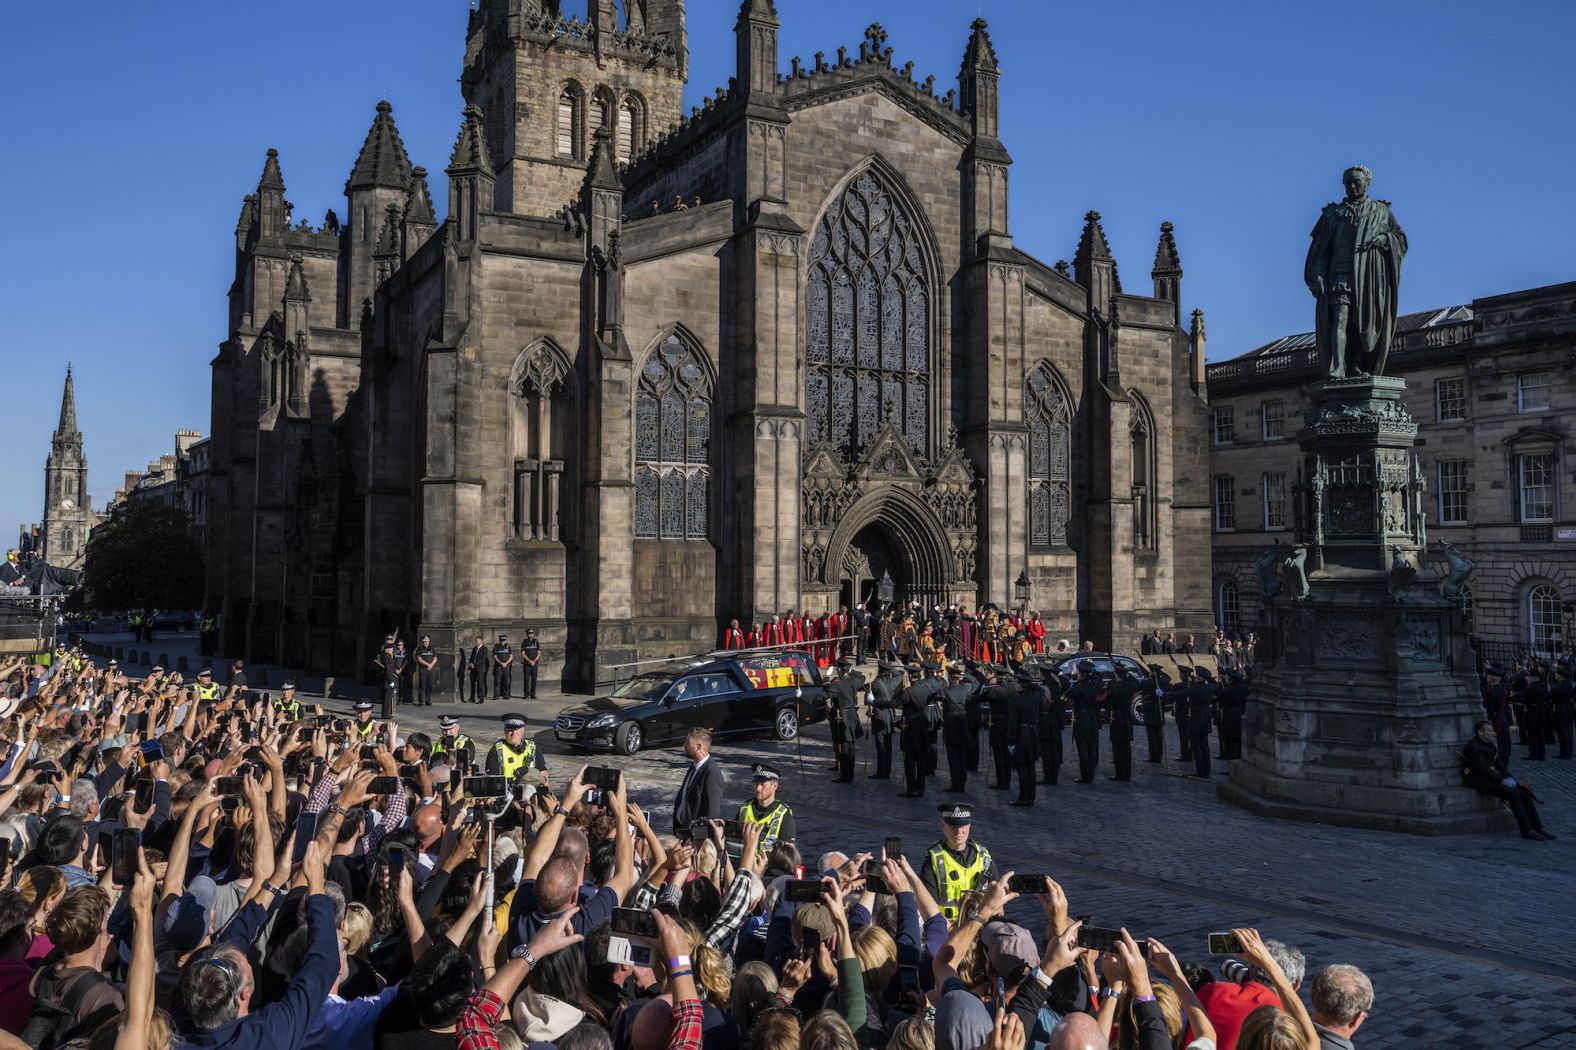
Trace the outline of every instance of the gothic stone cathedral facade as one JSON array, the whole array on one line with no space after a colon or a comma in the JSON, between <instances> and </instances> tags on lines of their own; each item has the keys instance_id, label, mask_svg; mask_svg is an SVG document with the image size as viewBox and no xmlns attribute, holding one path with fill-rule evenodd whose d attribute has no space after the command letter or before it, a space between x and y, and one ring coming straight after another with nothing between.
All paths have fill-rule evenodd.
<instances>
[{"instance_id":1,"label":"gothic stone cathedral facade","mask_svg":"<svg viewBox=\"0 0 1576 1050\"><path fill-rule=\"evenodd\" d=\"M591 0L586 18L566 18L552 0L482 0L470 14L462 86L467 105L450 161L447 217L437 220L422 167L413 167L383 102L347 183L348 216L292 226L276 154L241 212L228 336L213 364L213 516L208 533L210 608L222 610L223 650L290 665L360 672L386 630L431 634L448 670L458 650L533 626L545 645L544 680L605 681L613 665L711 648L730 617L759 621L787 608L817 611L868 598L885 571L905 598L1008 603L1022 571L1053 633L1130 649L1147 629L1209 630L1209 544L1202 322L1180 323L1180 265L1169 225L1163 226L1149 296L1124 291L1096 213L1088 214L1072 264L1046 265L1012 244L1007 209L1010 156L998 136L999 65L982 20L971 27L955 91L896 65L876 25L856 50L781 69L771 0L745 0L737 20L737 76L685 116L680 108L687 58L682 0Z\"/></svg>"}]
</instances>

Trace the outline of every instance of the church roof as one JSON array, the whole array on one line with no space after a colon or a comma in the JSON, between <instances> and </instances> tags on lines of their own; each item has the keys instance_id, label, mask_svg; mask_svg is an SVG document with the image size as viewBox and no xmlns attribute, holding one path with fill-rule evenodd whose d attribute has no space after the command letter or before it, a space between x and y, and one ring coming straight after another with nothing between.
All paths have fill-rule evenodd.
<instances>
[{"instance_id":1,"label":"church roof","mask_svg":"<svg viewBox=\"0 0 1576 1050\"><path fill-rule=\"evenodd\" d=\"M1473 321L1474 313L1471 305L1458 305L1397 315L1395 333L1400 334L1448 324L1455 324ZM1315 333L1310 331L1285 335L1229 360L1242 360L1313 349L1317 346Z\"/></svg>"},{"instance_id":2,"label":"church roof","mask_svg":"<svg viewBox=\"0 0 1576 1050\"><path fill-rule=\"evenodd\" d=\"M375 116L346 185L346 194L355 189L377 187L405 189L408 183L411 164L392 116L392 105L384 99L377 104Z\"/></svg>"}]
</instances>

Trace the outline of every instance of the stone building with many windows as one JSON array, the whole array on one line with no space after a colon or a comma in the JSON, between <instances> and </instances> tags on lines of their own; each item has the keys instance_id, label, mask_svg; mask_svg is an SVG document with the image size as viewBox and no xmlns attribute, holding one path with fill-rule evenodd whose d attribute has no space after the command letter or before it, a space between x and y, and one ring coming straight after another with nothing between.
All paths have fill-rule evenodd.
<instances>
[{"instance_id":1,"label":"stone building with many windows","mask_svg":"<svg viewBox=\"0 0 1576 1050\"><path fill-rule=\"evenodd\" d=\"M279 159L272 153L239 221L229 334L214 361L208 530L210 608L222 610L223 649L292 665L360 669L385 630L430 634L444 653L533 626L544 643L546 680L597 681L620 663L713 647L729 617L758 621L789 608L819 611L868 599L889 572L902 599L1010 603L1022 572L1053 631L1127 648L1146 630L1208 627L1208 487L1202 315L1181 313L1181 265L1171 225L1163 224L1148 288L1124 289L1096 212L1087 214L1071 263L1046 264L1013 244L1007 212L1010 157L997 132L1001 71L983 20L970 28L955 89L896 63L879 25L854 49L781 64L771 0L745 0L736 19L737 76L685 115L679 106L688 60L682 0L592 0L584 20L534 0L483 0L471 11L461 83L468 107L448 167L448 214L441 222L383 102L347 183L347 220L292 224Z\"/></svg>"},{"instance_id":2,"label":"stone building with many windows","mask_svg":"<svg viewBox=\"0 0 1576 1050\"><path fill-rule=\"evenodd\" d=\"M1430 494L1425 502L1429 542L1426 561L1442 570L1445 556L1439 541L1449 541L1477 564L1469 583L1474 635L1504 653L1565 649L1571 604L1576 602L1576 449L1567 448L1576 414L1576 282L1477 299L1470 304L1401 315L1388 372L1406 378L1405 407L1419 427L1415 452ZM1303 388L1318 377L1313 333L1287 336L1236 358L1209 365L1214 613L1220 626L1253 629L1265 620L1252 563L1274 542L1292 543L1305 496L1299 486L1301 455L1295 440L1307 403Z\"/></svg>"}]
</instances>

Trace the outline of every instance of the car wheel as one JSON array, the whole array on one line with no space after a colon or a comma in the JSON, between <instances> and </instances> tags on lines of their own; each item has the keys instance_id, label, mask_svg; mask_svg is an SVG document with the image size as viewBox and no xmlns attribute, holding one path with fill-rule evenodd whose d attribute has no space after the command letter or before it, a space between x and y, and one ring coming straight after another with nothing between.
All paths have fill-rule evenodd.
<instances>
[{"instance_id":1,"label":"car wheel","mask_svg":"<svg viewBox=\"0 0 1576 1050\"><path fill-rule=\"evenodd\" d=\"M777 740L782 741L790 741L797 737L799 729L799 720L796 711L791 707L784 707L779 710L774 723L774 733Z\"/></svg>"},{"instance_id":2,"label":"car wheel","mask_svg":"<svg viewBox=\"0 0 1576 1050\"><path fill-rule=\"evenodd\" d=\"M623 725L615 732L614 741L614 747L617 752L626 756L635 755L640 749L643 742L643 731L641 725L637 722L630 722Z\"/></svg>"}]
</instances>

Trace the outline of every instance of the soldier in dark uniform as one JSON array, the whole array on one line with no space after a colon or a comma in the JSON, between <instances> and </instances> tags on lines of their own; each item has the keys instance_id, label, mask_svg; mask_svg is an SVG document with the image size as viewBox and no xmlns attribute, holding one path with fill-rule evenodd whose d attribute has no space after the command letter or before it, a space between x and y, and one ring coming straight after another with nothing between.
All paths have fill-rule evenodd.
<instances>
[{"instance_id":1,"label":"soldier in dark uniform","mask_svg":"<svg viewBox=\"0 0 1576 1050\"><path fill-rule=\"evenodd\" d=\"M1501 666L1491 664L1485 666L1483 674L1483 706L1494 731L1499 766L1508 767L1510 756L1510 695L1508 687L1503 681L1504 672Z\"/></svg>"},{"instance_id":2,"label":"soldier in dark uniform","mask_svg":"<svg viewBox=\"0 0 1576 1050\"><path fill-rule=\"evenodd\" d=\"M1242 758L1242 724L1249 695L1249 687L1246 677L1238 670L1223 670L1219 697L1220 711L1220 756L1225 762Z\"/></svg>"},{"instance_id":3,"label":"soldier in dark uniform","mask_svg":"<svg viewBox=\"0 0 1576 1050\"><path fill-rule=\"evenodd\" d=\"M1164 718L1163 697L1170 685L1170 681L1159 664L1151 663L1149 667L1150 677L1147 688L1141 701L1148 749L1147 763L1159 764L1164 762L1164 743L1163 738Z\"/></svg>"},{"instance_id":4,"label":"soldier in dark uniform","mask_svg":"<svg viewBox=\"0 0 1576 1050\"><path fill-rule=\"evenodd\" d=\"M1017 689L1009 703L1007 733L1009 750L1019 782L1019 796L1008 804L1019 808L1034 805L1036 791L1035 768L1039 758L1039 721L1043 698L1043 689L1035 675L1030 672L1019 670L1016 676Z\"/></svg>"},{"instance_id":5,"label":"soldier in dark uniform","mask_svg":"<svg viewBox=\"0 0 1576 1050\"><path fill-rule=\"evenodd\" d=\"M1210 758L1211 721L1218 690L1212 674L1207 668L1197 667L1194 672L1198 682L1188 692L1188 728L1196 778L1207 779L1211 773Z\"/></svg>"},{"instance_id":6,"label":"soldier in dark uniform","mask_svg":"<svg viewBox=\"0 0 1576 1050\"><path fill-rule=\"evenodd\" d=\"M1079 771L1078 783L1092 784L1098 764L1101 686L1095 676L1095 663L1091 660L1085 659L1078 662L1078 679L1068 693L1073 713L1073 738L1078 757Z\"/></svg>"},{"instance_id":7,"label":"soldier in dark uniform","mask_svg":"<svg viewBox=\"0 0 1576 1050\"><path fill-rule=\"evenodd\" d=\"M373 661L381 676L382 688L381 717L386 720L393 718L399 689L399 671L395 658L395 637L391 635L385 638L384 645Z\"/></svg>"},{"instance_id":8,"label":"soldier in dark uniform","mask_svg":"<svg viewBox=\"0 0 1576 1050\"><path fill-rule=\"evenodd\" d=\"M967 759L968 731L968 705L978 687L978 681L970 677L962 662L953 662L948 669L949 685L941 692L942 712L942 735L948 765L949 783L945 789L948 793L965 791L968 769Z\"/></svg>"},{"instance_id":9,"label":"soldier in dark uniform","mask_svg":"<svg viewBox=\"0 0 1576 1050\"><path fill-rule=\"evenodd\" d=\"M411 697L412 676L408 673L411 666L410 656L406 651L403 640L397 640L393 656L396 681L396 687L398 703L402 705L409 704Z\"/></svg>"},{"instance_id":10,"label":"soldier in dark uniform","mask_svg":"<svg viewBox=\"0 0 1576 1050\"><path fill-rule=\"evenodd\" d=\"M909 684L898 694L902 719L900 742L904 763L905 791L898 796L906 799L923 797L929 750L928 711L928 691L925 686L922 669L916 663L908 666Z\"/></svg>"},{"instance_id":11,"label":"soldier in dark uniform","mask_svg":"<svg viewBox=\"0 0 1576 1050\"><path fill-rule=\"evenodd\" d=\"M486 700L486 686L490 656L481 634L476 634L468 660L468 672L470 688L470 703L481 704Z\"/></svg>"},{"instance_id":12,"label":"soldier in dark uniform","mask_svg":"<svg viewBox=\"0 0 1576 1050\"><path fill-rule=\"evenodd\" d=\"M1573 757L1573 728L1576 724L1576 706L1573 702L1573 689L1569 670L1563 666L1557 666L1554 671L1555 680L1550 692L1553 725L1558 743L1558 759L1568 760Z\"/></svg>"},{"instance_id":13,"label":"soldier in dark uniform","mask_svg":"<svg viewBox=\"0 0 1576 1050\"><path fill-rule=\"evenodd\" d=\"M960 641L958 645L958 658L969 670L969 674L977 686L971 693L966 704L966 731L967 737L965 747L967 772L978 772L980 767L980 735L985 723L986 695L990 682L988 668L978 664L966 653Z\"/></svg>"},{"instance_id":14,"label":"soldier in dark uniform","mask_svg":"<svg viewBox=\"0 0 1576 1050\"><path fill-rule=\"evenodd\" d=\"M877 762L877 772L870 774L870 779L890 780L892 764L892 739L899 708L898 694L901 687L901 670L882 657L878 662L878 676L871 684L868 695L867 704L870 710L870 722Z\"/></svg>"},{"instance_id":15,"label":"soldier in dark uniform","mask_svg":"<svg viewBox=\"0 0 1576 1050\"><path fill-rule=\"evenodd\" d=\"M1173 712L1179 739L1179 760L1183 762L1192 762L1191 739L1189 732L1189 696L1195 684L1193 677L1193 668L1189 666L1179 666L1181 681L1179 691L1173 694Z\"/></svg>"},{"instance_id":16,"label":"soldier in dark uniform","mask_svg":"<svg viewBox=\"0 0 1576 1050\"><path fill-rule=\"evenodd\" d=\"M1113 756L1114 772L1113 781L1131 781L1133 726L1134 722L1133 703L1141 687L1131 677L1126 666L1120 663L1114 663L1115 679L1107 689L1106 702L1110 715L1109 737Z\"/></svg>"},{"instance_id":17,"label":"soldier in dark uniform","mask_svg":"<svg viewBox=\"0 0 1576 1050\"><path fill-rule=\"evenodd\" d=\"M417 669L416 673L418 686L417 703L421 706L431 706L433 689L437 678L437 670L438 658L429 635L423 635L415 655Z\"/></svg>"},{"instance_id":18,"label":"soldier in dark uniform","mask_svg":"<svg viewBox=\"0 0 1576 1050\"><path fill-rule=\"evenodd\" d=\"M1065 724L1066 701L1064 684L1060 676L1053 670L1047 669L1042 672L1042 706L1039 723L1040 754L1042 769L1041 784L1058 785L1060 768L1064 755L1063 732Z\"/></svg>"},{"instance_id":19,"label":"soldier in dark uniform","mask_svg":"<svg viewBox=\"0 0 1576 1050\"><path fill-rule=\"evenodd\" d=\"M525 631L525 637L519 647L519 660L522 673L522 687L524 698L536 699L541 647L534 630L529 628Z\"/></svg>"},{"instance_id":20,"label":"soldier in dark uniform","mask_svg":"<svg viewBox=\"0 0 1576 1050\"><path fill-rule=\"evenodd\" d=\"M1543 676L1541 667L1534 664L1522 694L1524 718L1522 738L1528 748L1527 759L1533 761L1542 761L1546 759L1547 734L1550 721L1550 710L1549 691Z\"/></svg>"},{"instance_id":21,"label":"soldier in dark uniform","mask_svg":"<svg viewBox=\"0 0 1576 1050\"><path fill-rule=\"evenodd\" d=\"M940 759L940 735L942 719L941 694L947 686L941 675L941 664L929 659L922 661L921 666L924 673L924 684L926 699L926 717L928 746L926 754L927 764L926 774L930 776L936 775Z\"/></svg>"},{"instance_id":22,"label":"soldier in dark uniform","mask_svg":"<svg viewBox=\"0 0 1576 1050\"><path fill-rule=\"evenodd\" d=\"M497 643L493 648L491 655L494 685L494 698L509 699L512 691L512 668L514 657L513 650L508 643L506 635L499 635Z\"/></svg>"},{"instance_id":23,"label":"soldier in dark uniform","mask_svg":"<svg viewBox=\"0 0 1576 1050\"><path fill-rule=\"evenodd\" d=\"M828 695L828 714L831 721L833 744L837 759L837 775L833 783L851 783L854 778L855 756L855 740L864 735L858 716L858 699L864 684L862 676L851 670L851 662L846 656L835 661L838 671Z\"/></svg>"},{"instance_id":24,"label":"soldier in dark uniform","mask_svg":"<svg viewBox=\"0 0 1576 1050\"><path fill-rule=\"evenodd\" d=\"M989 717L988 742L991 750L995 781L990 785L993 790L1008 790L1011 785L1012 762L1008 750L1008 712L1011 701L1017 690L1001 665L991 664L990 668L995 677L993 684L983 692Z\"/></svg>"}]
</instances>

